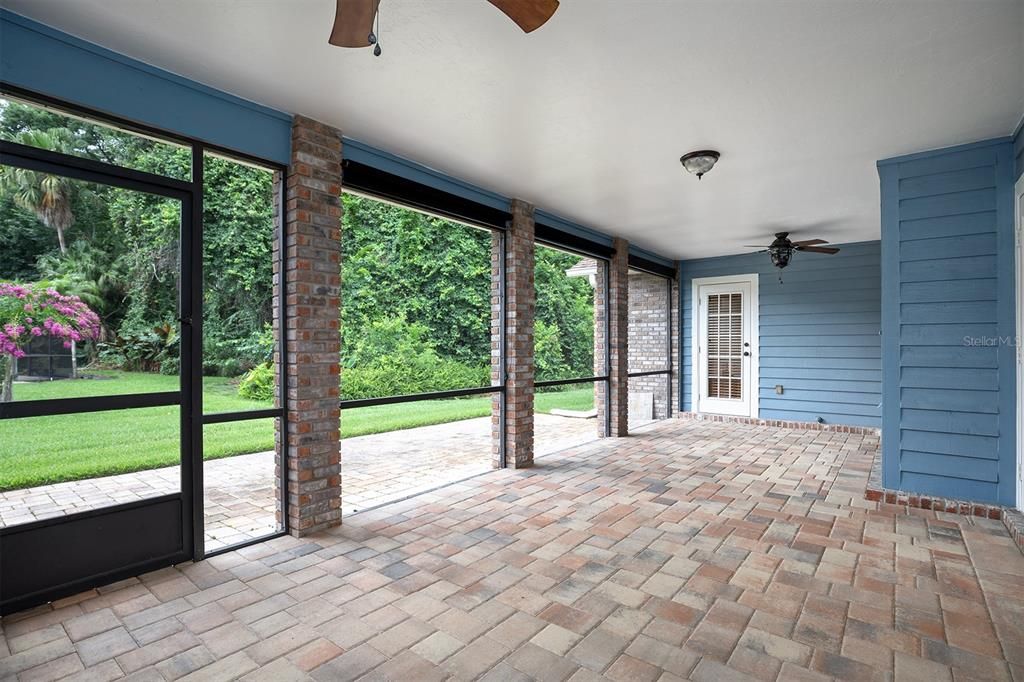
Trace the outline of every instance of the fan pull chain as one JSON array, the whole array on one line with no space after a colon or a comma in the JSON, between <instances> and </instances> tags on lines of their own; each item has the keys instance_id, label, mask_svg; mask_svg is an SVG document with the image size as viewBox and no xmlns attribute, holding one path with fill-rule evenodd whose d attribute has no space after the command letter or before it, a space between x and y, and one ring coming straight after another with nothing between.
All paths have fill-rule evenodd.
<instances>
[{"instance_id":1,"label":"fan pull chain","mask_svg":"<svg viewBox=\"0 0 1024 682\"><path fill-rule=\"evenodd\" d=\"M380 34L380 5L378 5L375 17L376 27L369 34L367 39L369 44L374 45L373 55L377 57L381 56L382 52L378 37Z\"/></svg>"}]
</instances>

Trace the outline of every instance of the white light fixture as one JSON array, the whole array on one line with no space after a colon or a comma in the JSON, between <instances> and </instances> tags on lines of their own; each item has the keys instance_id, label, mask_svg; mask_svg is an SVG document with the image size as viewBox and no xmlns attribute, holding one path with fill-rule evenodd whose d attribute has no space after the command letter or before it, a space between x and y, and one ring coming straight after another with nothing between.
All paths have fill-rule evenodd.
<instances>
[{"instance_id":1,"label":"white light fixture","mask_svg":"<svg viewBox=\"0 0 1024 682\"><path fill-rule=\"evenodd\" d=\"M688 153L680 158L680 162L687 171L695 175L700 179L706 173L712 169L720 157L719 152L712 150L701 150Z\"/></svg>"}]
</instances>

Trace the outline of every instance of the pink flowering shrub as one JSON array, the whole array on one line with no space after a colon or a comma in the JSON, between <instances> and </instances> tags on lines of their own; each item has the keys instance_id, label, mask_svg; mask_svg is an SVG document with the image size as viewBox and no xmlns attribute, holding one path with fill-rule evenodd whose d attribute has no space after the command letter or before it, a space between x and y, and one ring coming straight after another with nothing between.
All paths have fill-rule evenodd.
<instances>
[{"instance_id":1,"label":"pink flowering shrub","mask_svg":"<svg viewBox=\"0 0 1024 682\"><path fill-rule=\"evenodd\" d=\"M0 358L19 358L25 355L24 348L33 337L46 335L63 340L64 348L70 348L72 343L99 338L100 321L97 315L76 296L64 295L44 284L22 285L9 282L0 282Z\"/></svg>"}]
</instances>

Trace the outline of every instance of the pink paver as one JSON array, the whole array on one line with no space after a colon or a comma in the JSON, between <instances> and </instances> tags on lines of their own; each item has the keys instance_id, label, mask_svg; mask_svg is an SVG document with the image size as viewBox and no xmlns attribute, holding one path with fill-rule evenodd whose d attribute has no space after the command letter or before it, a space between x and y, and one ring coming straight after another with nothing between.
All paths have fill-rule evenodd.
<instances>
[{"instance_id":1,"label":"pink paver","mask_svg":"<svg viewBox=\"0 0 1024 682\"><path fill-rule=\"evenodd\" d=\"M349 514L449 484L490 470L491 422L487 417L345 439L342 443L343 513ZM207 461L204 466L206 547L208 551L270 534L277 530L273 451ZM175 466L118 475L0 492L0 528L153 497L180 491L180 468ZM536 456L541 456L596 439L596 425L594 419L577 419L540 414L536 415Z\"/></svg>"}]
</instances>

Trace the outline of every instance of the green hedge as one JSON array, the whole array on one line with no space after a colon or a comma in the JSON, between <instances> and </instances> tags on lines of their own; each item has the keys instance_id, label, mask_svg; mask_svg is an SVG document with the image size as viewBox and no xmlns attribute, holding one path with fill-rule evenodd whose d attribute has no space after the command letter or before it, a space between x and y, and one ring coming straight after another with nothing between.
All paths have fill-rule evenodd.
<instances>
[{"instance_id":1,"label":"green hedge","mask_svg":"<svg viewBox=\"0 0 1024 682\"><path fill-rule=\"evenodd\" d=\"M429 363L398 363L384 358L370 367L342 369L341 382L341 399L356 399L411 394L485 386L490 383L490 371L488 367L474 367L450 360L435 360ZM273 367L267 362L249 371L241 380L237 394L244 398L269 401L273 399L274 379Z\"/></svg>"}]
</instances>

